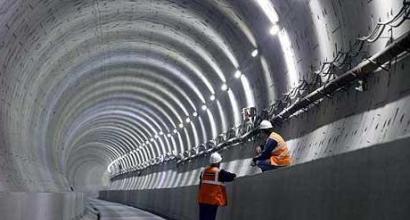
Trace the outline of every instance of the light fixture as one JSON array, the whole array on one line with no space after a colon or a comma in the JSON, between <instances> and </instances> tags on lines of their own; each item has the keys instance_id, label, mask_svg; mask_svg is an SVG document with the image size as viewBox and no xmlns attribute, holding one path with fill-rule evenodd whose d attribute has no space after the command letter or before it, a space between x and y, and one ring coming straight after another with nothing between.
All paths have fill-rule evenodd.
<instances>
[{"instance_id":1,"label":"light fixture","mask_svg":"<svg viewBox=\"0 0 410 220\"><path fill-rule=\"evenodd\" d=\"M152 138L150 138L150 141L153 142L155 140Z\"/></svg>"},{"instance_id":2,"label":"light fixture","mask_svg":"<svg viewBox=\"0 0 410 220\"><path fill-rule=\"evenodd\" d=\"M178 132L177 129L175 129L172 131L176 134Z\"/></svg>"},{"instance_id":3,"label":"light fixture","mask_svg":"<svg viewBox=\"0 0 410 220\"><path fill-rule=\"evenodd\" d=\"M161 131L160 130L159 135L163 136L161 135L163 135L165 134Z\"/></svg>"},{"instance_id":4,"label":"light fixture","mask_svg":"<svg viewBox=\"0 0 410 220\"><path fill-rule=\"evenodd\" d=\"M210 97L210 100L213 101L216 99L215 95L213 93Z\"/></svg>"},{"instance_id":5,"label":"light fixture","mask_svg":"<svg viewBox=\"0 0 410 220\"><path fill-rule=\"evenodd\" d=\"M256 49L252 51L251 55L252 57L256 57L258 54L258 49Z\"/></svg>"},{"instance_id":6,"label":"light fixture","mask_svg":"<svg viewBox=\"0 0 410 220\"><path fill-rule=\"evenodd\" d=\"M197 117L198 115L197 111L196 113L195 111L193 114L194 117Z\"/></svg>"},{"instance_id":7,"label":"light fixture","mask_svg":"<svg viewBox=\"0 0 410 220\"><path fill-rule=\"evenodd\" d=\"M149 141L146 141L145 144L149 144Z\"/></svg>"},{"instance_id":8,"label":"light fixture","mask_svg":"<svg viewBox=\"0 0 410 220\"><path fill-rule=\"evenodd\" d=\"M169 138L172 136L169 132L167 135L168 139Z\"/></svg>"},{"instance_id":9,"label":"light fixture","mask_svg":"<svg viewBox=\"0 0 410 220\"><path fill-rule=\"evenodd\" d=\"M188 116L186 119L186 123L190 123L191 121L191 120Z\"/></svg>"},{"instance_id":10,"label":"light fixture","mask_svg":"<svg viewBox=\"0 0 410 220\"><path fill-rule=\"evenodd\" d=\"M271 36L272 34L273 36L278 34L280 30L279 26L276 24L274 24L271 28L269 32L270 32Z\"/></svg>"},{"instance_id":11,"label":"light fixture","mask_svg":"<svg viewBox=\"0 0 410 220\"><path fill-rule=\"evenodd\" d=\"M183 128L184 127L183 123L180 123L179 126L179 128Z\"/></svg>"},{"instance_id":12,"label":"light fixture","mask_svg":"<svg viewBox=\"0 0 410 220\"><path fill-rule=\"evenodd\" d=\"M242 72L239 70L238 70L234 73L234 77L238 79L242 76ZM224 91L225 91L225 90L224 89Z\"/></svg>"},{"instance_id":13,"label":"light fixture","mask_svg":"<svg viewBox=\"0 0 410 220\"><path fill-rule=\"evenodd\" d=\"M207 110L207 106L205 105L206 104L202 105L201 109L204 111Z\"/></svg>"},{"instance_id":14,"label":"light fixture","mask_svg":"<svg viewBox=\"0 0 410 220\"><path fill-rule=\"evenodd\" d=\"M223 91L227 91L228 89L228 87L226 83L224 83L223 85L222 83L221 90Z\"/></svg>"},{"instance_id":15,"label":"light fixture","mask_svg":"<svg viewBox=\"0 0 410 220\"><path fill-rule=\"evenodd\" d=\"M160 137L157 135L155 135L155 139L158 139Z\"/></svg>"}]
</instances>

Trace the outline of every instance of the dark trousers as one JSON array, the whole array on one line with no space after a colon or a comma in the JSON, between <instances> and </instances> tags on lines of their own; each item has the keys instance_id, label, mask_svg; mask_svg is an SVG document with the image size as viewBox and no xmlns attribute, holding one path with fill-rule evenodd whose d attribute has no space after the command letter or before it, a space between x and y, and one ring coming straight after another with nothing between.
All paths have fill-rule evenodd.
<instances>
[{"instance_id":1,"label":"dark trousers","mask_svg":"<svg viewBox=\"0 0 410 220\"><path fill-rule=\"evenodd\" d=\"M215 220L216 218L216 217L218 206L214 205L203 204L199 204L199 220Z\"/></svg>"},{"instance_id":2,"label":"dark trousers","mask_svg":"<svg viewBox=\"0 0 410 220\"><path fill-rule=\"evenodd\" d=\"M260 160L256 162L256 164L262 171L263 172L279 168L278 166L271 165L270 160Z\"/></svg>"}]
</instances>

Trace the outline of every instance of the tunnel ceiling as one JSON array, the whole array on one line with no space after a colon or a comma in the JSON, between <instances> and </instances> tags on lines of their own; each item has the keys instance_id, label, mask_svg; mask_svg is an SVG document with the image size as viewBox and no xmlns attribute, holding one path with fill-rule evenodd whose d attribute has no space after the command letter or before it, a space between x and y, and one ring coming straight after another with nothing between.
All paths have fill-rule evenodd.
<instances>
[{"instance_id":1,"label":"tunnel ceiling","mask_svg":"<svg viewBox=\"0 0 410 220\"><path fill-rule=\"evenodd\" d=\"M154 158L169 154L178 154L215 138L221 133L241 124L241 108L253 106L261 109L297 83L306 74L300 66L319 62L327 56L331 57L332 47L320 44L320 50L306 49L307 45L293 40L306 38L321 42L321 36L314 28L322 24L314 19L319 12L302 10L296 5L293 12L292 6L284 1L244 0L235 1L213 0L129 0L113 1L105 0L85 1L81 0L63 1L40 0L32 1L13 0L0 2L0 19L1 139L4 161L12 161L7 164L1 164L4 175L1 188L55 189L73 184L80 175L87 175L87 171L114 172L120 162L126 167L139 166ZM286 30L299 30L305 33L289 37ZM328 17L329 24L336 25L340 20L334 15ZM290 20L298 14L302 17L291 27ZM313 57L300 62L299 57ZM357 36L357 31L346 35ZM41 186L33 184L47 182ZM398 1L392 5L399 7ZM369 14L373 9L362 13ZM14 172L21 175L9 175ZM322 43L329 44L330 40Z\"/></svg>"}]
</instances>

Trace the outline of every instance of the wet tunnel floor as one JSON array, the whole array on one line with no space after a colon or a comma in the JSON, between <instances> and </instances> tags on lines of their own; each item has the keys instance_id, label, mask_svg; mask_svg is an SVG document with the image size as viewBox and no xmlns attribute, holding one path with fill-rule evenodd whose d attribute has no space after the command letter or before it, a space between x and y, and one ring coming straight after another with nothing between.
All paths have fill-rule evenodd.
<instances>
[{"instance_id":1,"label":"wet tunnel floor","mask_svg":"<svg viewBox=\"0 0 410 220\"><path fill-rule=\"evenodd\" d=\"M116 203L100 200L95 199L91 199L90 202L92 204L99 210L101 216L100 220L165 220L164 218L160 217L148 212L132 207Z\"/></svg>"}]
</instances>

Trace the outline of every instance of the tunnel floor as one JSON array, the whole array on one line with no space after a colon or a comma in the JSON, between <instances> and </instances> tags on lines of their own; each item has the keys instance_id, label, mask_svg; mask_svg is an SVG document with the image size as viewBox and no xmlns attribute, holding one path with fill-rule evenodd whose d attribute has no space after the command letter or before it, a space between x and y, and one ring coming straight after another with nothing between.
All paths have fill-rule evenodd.
<instances>
[{"instance_id":1,"label":"tunnel floor","mask_svg":"<svg viewBox=\"0 0 410 220\"><path fill-rule=\"evenodd\" d=\"M160 217L148 212L132 207L116 203L100 200L95 199L91 199L90 202L95 207L99 210L101 216L100 220L164 220L164 218Z\"/></svg>"}]
</instances>

